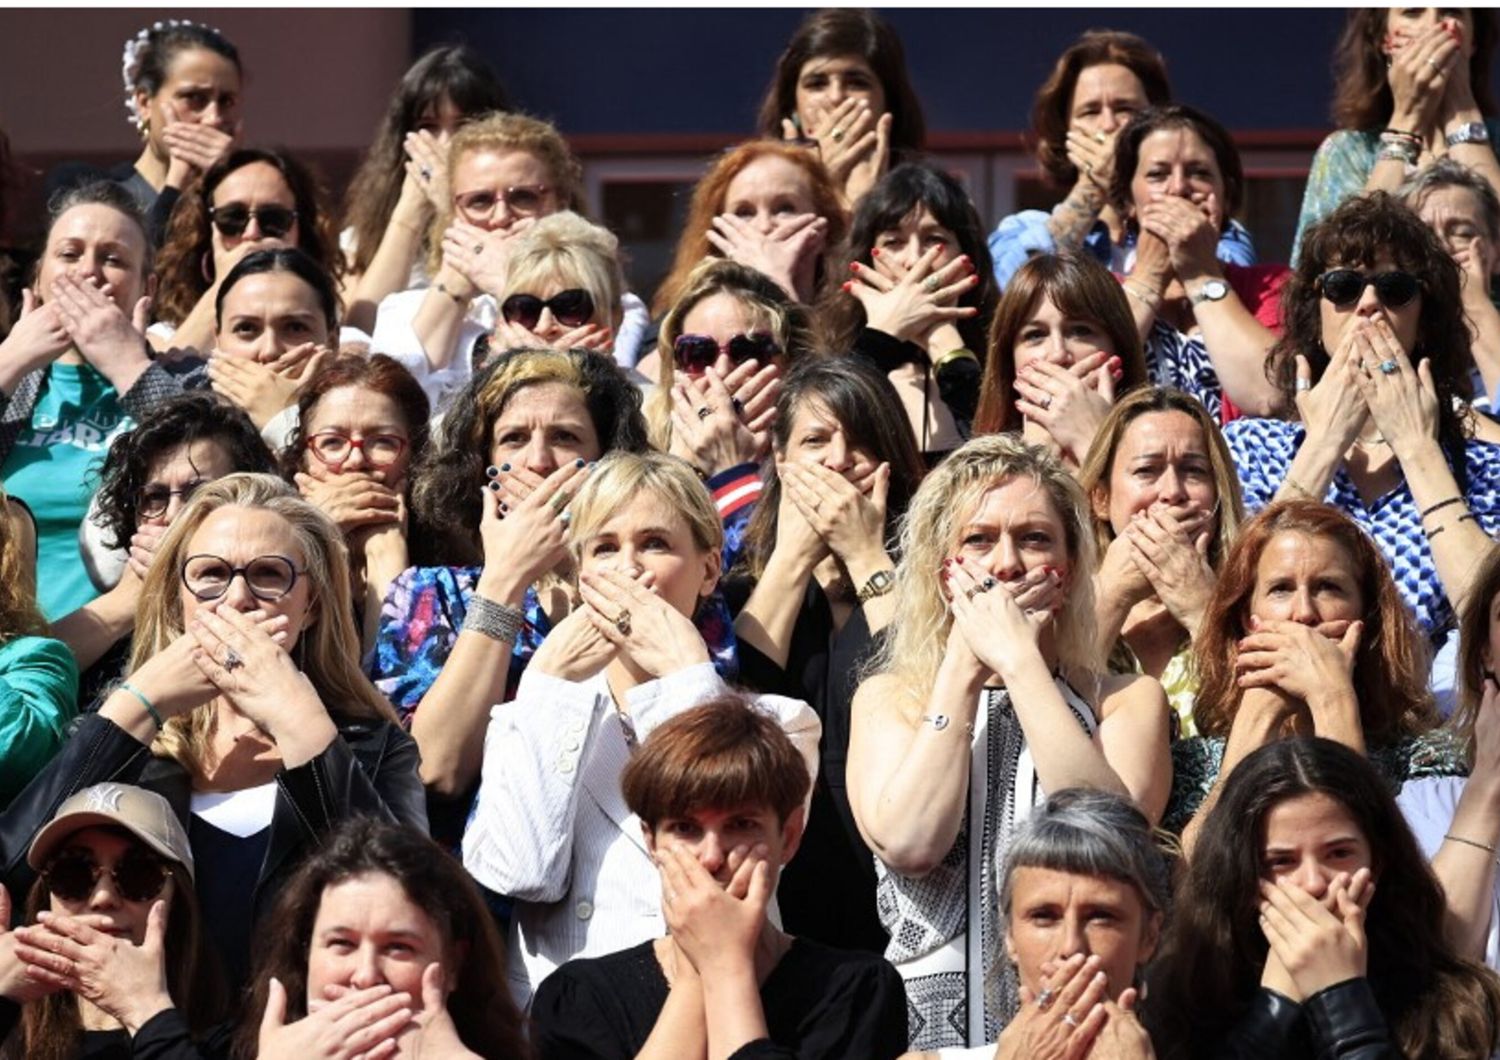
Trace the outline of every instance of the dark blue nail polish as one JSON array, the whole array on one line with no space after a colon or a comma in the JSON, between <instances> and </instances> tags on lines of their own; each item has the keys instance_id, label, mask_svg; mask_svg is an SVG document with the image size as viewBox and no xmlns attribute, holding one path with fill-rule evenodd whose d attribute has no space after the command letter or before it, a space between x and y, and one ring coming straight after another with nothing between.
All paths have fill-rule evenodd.
<instances>
[{"instance_id":1,"label":"dark blue nail polish","mask_svg":"<svg viewBox=\"0 0 1500 1060\"><path fill-rule=\"evenodd\" d=\"M576 468L581 469L586 466L586 461L580 458L576 460L575 465Z\"/></svg>"},{"instance_id":2,"label":"dark blue nail polish","mask_svg":"<svg viewBox=\"0 0 1500 1060\"><path fill-rule=\"evenodd\" d=\"M593 460L588 462L588 467L593 468L597 466L598 462L597 460Z\"/></svg>"},{"instance_id":3,"label":"dark blue nail polish","mask_svg":"<svg viewBox=\"0 0 1500 1060\"><path fill-rule=\"evenodd\" d=\"M499 468L495 467L494 465L490 465L486 469L485 473L488 478L492 479L498 476L500 472Z\"/></svg>"},{"instance_id":4,"label":"dark blue nail polish","mask_svg":"<svg viewBox=\"0 0 1500 1060\"><path fill-rule=\"evenodd\" d=\"M501 487L499 483L495 481L492 481L487 484L489 489L493 491L498 492Z\"/></svg>"},{"instance_id":5,"label":"dark blue nail polish","mask_svg":"<svg viewBox=\"0 0 1500 1060\"><path fill-rule=\"evenodd\" d=\"M500 472L507 472L511 471L511 464L507 463L503 463L500 467Z\"/></svg>"}]
</instances>

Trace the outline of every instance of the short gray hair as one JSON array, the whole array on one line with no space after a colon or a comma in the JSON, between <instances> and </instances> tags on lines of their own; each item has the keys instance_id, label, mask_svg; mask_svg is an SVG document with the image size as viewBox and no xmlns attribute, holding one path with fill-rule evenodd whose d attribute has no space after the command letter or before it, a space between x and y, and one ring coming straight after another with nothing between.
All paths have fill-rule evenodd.
<instances>
[{"instance_id":1,"label":"short gray hair","mask_svg":"<svg viewBox=\"0 0 1500 1060\"><path fill-rule=\"evenodd\" d=\"M1171 901L1171 870L1168 856L1157 841L1151 823L1127 798L1093 789L1075 788L1057 792L1036 808L1018 829L1002 859L1000 902L1001 918L1009 924L1015 869L1029 867L1114 879L1134 885L1150 912L1166 914Z\"/></svg>"},{"instance_id":2,"label":"short gray hair","mask_svg":"<svg viewBox=\"0 0 1500 1060\"><path fill-rule=\"evenodd\" d=\"M1447 187L1461 187L1470 190L1477 198L1487 236L1493 241L1500 241L1500 198L1487 180L1474 169L1445 156L1406 180L1397 191L1397 195L1403 203L1414 210L1419 210L1422 203L1431 192Z\"/></svg>"}]
</instances>

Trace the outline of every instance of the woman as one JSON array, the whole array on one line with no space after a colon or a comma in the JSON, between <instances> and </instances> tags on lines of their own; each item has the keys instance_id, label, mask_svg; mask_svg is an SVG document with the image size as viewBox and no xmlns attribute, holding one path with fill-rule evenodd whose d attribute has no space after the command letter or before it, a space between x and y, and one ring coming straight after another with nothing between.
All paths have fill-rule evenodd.
<instances>
[{"instance_id":1,"label":"woman","mask_svg":"<svg viewBox=\"0 0 1500 1060\"><path fill-rule=\"evenodd\" d=\"M1285 292L1286 329L1274 352L1274 375L1284 409L1294 409L1301 422L1250 418L1225 428L1226 440L1237 465L1248 509L1257 511L1273 500L1299 496L1326 500L1349 515L1375 539L1422 631L1439 641L1465 600L1476 556L1484 553L1500 527L1500 447L1472 438L1467 371L1471 337L1463 318L1458 267L1421 219L1383 192L1351 199L1307 233L1299 262Z\"/></svg>"},{"instance_id":2,"label":"woman","mask_svg":"<svg viewBox=\"0 0 1500 1060\"><path fill-rule=\"evenodd\" d=\"M1199 684L1193 719L1202 736L1173 745L1174 783L1164 826L1181 834L1189 852L1236 764L1257 747L1287 735L1317 734L1369 753L1396 788L1412 777L1463 774L1461 751L1449 734L1437 729L1432 697L1425 687L1425 652L1386 565L1373 541L1351 519L1332 506L1304 499L1275 503L1241 526L1207 605L1194 648Z\"/></svg>"},{"instance_id":3,"label":"woman","mask_svg":"<svg viewBox=\"0 0 1500 1060\"><path fill-rule=\"evenodd\" d=\"M430 286L394 293L380 303L372 347L395 357L428 386L435 410L441 411L488 350L487 337L501 320L500 303L519 238L541 219L560 211L580 212L586 207L581 164L554 125L520 114L492 114L469 121L455 133L447 153L448 197L439 207L428 232L427 272L432 278ZM614 333L614 353L623 365L633 364L648 319L643 303L628 295L618 305L624 319ZM433 381L446 381L443 393L433 393ZM614 316L615 305L601 310Z\"/></svg>"},{"instance_id":4,"label":"woman","mask_svg":"<svg viewBox=\"0 0 1500 1060\"><path fill-rule=\"evenodd\" d=\"M435 211L442 208L447 195L447 147L460 125L481 115L510 110L509 100L490 65L468 45L433 46L415 61L399 80L362 163L351 181L345 203L345 227L340 242L348 263L347 286L353 291L347 315L350 326L372 333L377 306L387 295L426 283L427 234Z\"/></svg>"},{"instance_id":5,"label":"woman","mask_svg":"<svg viewBox=\"0 0 1500 1060\"><path fill-rule=\"evenodd\" d=\"M947 1060L1078 1055L1092 1040L1100 1055L1143 1060L1156 1056L1138 1018L1136 1000L1143 1000L1142 973L1156 950L1171 902L1171 865L1149 822L1132 804L1116 795L1085 789L1069 789L1050 796L1020 825L1005 859L999 897L1006 959L1015 966L1024 1006L993 1045L908 1054L903 1060Z\"/></svg>"},{"instance_id":6,"label":"woman","mask_svg":"<svg viewBox=\"0 0 1500 1060\"><path fill-rule=\"evenodd\" d=\"M659 725L627 763L619 783L625 804L642 829L646 849L660 869L662 904L669 934L609 955L570 960L543 982L532 1009L539 1055L545 1059L587 1057L629 1059L646 1056L711 1056L894 1059L906 1045L906 1003L899 974L876 955L845 952L780 929L766 914L780 872L802 845L810 777L805 762L774 716L733 693L711 699Z\"/></svg>"},{"instance_id":7,"label":"woman","mask_svg":"<svg viewBox=\"0 0 1500 1060\"><path fill-rule=\"evenodd\" d=\"M96 181L63 192L51 203L45 246L34 281L23 294L22 316L0 347L0 475L7 493L26 503L36 522L38 601L45 616L59 617L98 595L78 555L78 530L88 508L88 474L115 435L147 417L158 402L183 390L182 368L149 359L144 338L145 312L154 286L151 245L133 199L115 183Z\"/></svg>"},{"instance_id":8,"label":"woman","mask_svg":"<svg viewBox=\"0 0 1500 1060\"><path fill-rule=\"evenodd\" d=\"M571 565L565 545L567 503L587 478L589 465L616 448L638 453L648 448L639 392L606 357L581 351L515 351L493 359L461 391L445 417L441 441L413 471L413 510L421 524L432 529L434 551L458 565L413 567L396 578L382 608L370 674L409 726L422 752L422 779L434 797L435 835L457 842L480 770L483 731L492 707L512 698L522 671L548 631L571 610Z\"/></svg>"},{"instance_id":9,"label":"woman","mask_svg":"<svg viewBox=\"0 0 1500 1060\"><path fill-rule=\"evenodd\" d=\"M695 187L671 269L656 291L652 312L661 316L680 299L694 270L708 257L725 257L760 271L778 284L793 303L813 305L831 274L826 256L843 239L847 221L835 185L817 158L799 147L766 141L751 141L727 151L716 160ZM641 364L641 371L650 378L656 365Z\"/></svg>"},{"instance_id":10,"label":"woman","mask_svg":"<svg viewBox=\"0 0 1500 1060\"><path fill-rule=\"evenodd\" d=\"M1491 93L1490 64L1497 37L1495 13L1487 9L1365 8L1351 10L1335 54L1336 91L1332 119L1339 128L1321 143L1311 165L1294 242L1292 262L1299 263L1307 232L1348 198L1364 191L1395 191L1414 169L1423 169L1445 155L1476 170L1500 191L1500 167L1494 151L1500 134Z\"/></svg>"},{"instance_id":11,"label":"woman","mask_svg":"<svg viewBox=\"0 0 1500 1060\"><path fill-rule=\"evenodd\" d=\"M1025 210L1004 218L988 241L998 284L1003 290L1030 256L1080 248L1113 271L1123 273L1134 242L1126 220L1109 199L1119 132L1136 113L1172 100L1164 58L1145 40L1128 32L1091 29L1080 36L1058 59L1048 80L1039 88L1031 110L1032 135L1037 145L1037 161L1049 185L1068 194L1049 212ZM1248 232L1232 219L1220 238L1215 253L1221 261L1242 265L1255 264L1255 253Z\"/></svg>"},{"instance_id":12,"label":"woman","mask_svg":"<svg viewBox=\"0 0 1500 1060\"><path fill-rule=\"evenodd\" d=\"M570 551L577 567L580 604L540 643L512 701L493 712L483 750L482 779L476 808L463 837L464 865L480 884L516 900L510 931L510 987L518 1005L525 1006L539 982L566 959L608 953L661 934L665 924L654 896L657 876L638 821L623 805L618 784L631 749L663 722L726 688L692 616L716 592L723 532L710 495L684 463L663 454L614 453L600 462L571 501ZM817 764L818 718L802 701L763 695L757 701L788 733L812 774Z\"/></svg>"},{"instance_id":13,"label":"woman","mask_svg":"<svg viewBox=\"0 0 1500 1060\"><path fill-rule=\"evenodd\" d=\"M309 256L293 248L256 250L239 261L219 285L213 307L215 328L213 350L206 367L206 382L248 414L273 449L282 449L296 425L293 418L299 393L329 356L339 334L337 290L334 278Z\"/></svg>"},{"instance_id":14,"label":"woman","mask_svg":"<svg viewBox=\"0 0 1500 1060\"><path fill-rule=\"evenodd\" d=\"M589 349L608 354L623 318L622 304L625 284L618 239L607 230L568 210L543 218L514 241L504 286L497 293L501 312L487 345L501 350L527 348ZM487 355L482 344L465 367L469 373ZM456 364L453 374L465 378Z\"/></svg>"},{"instance_id":15,"label":"woman","mask_svg":"<svg viewBox=\"0 0 1500 1060\"><path fill-rule=\"evenodd\" d=\"M1146 676L1100 676L1093 629L1093 544L1083 492L1056 459L1010 435L976 437L930 472L910 504L902 530L894 593L895 615L880 654L854 697L848 766L850 803L857 825L877 857L882 921L893 937L887 955L907 979L915 1048L980 1044L995 1040L1015 1007L1013 981L1005 969L986 970L972 959L996 938L997 883L989 867L1005 856L1011 832L1045 793L1082 785L1130 795L1153 820L1161 813L1170 783L1167 705L1159 684Z\"/></svg>"},{"instance_id":16,"label":"woman","mask_svg":"<svg viewBox=\"0 0 1500 1060\"><path fill-rule=\"evenodd\" d=\"M803 362L788 375L777 404L772 462L745 538L743 569L735 572L727 589L733 611L743 680L758 690L793 695L809 703L825 725L807 840L800 857L784 871L779 895L787 929L834 946L882 951L887 941L875 913L875 879L870 855L850 813L845 774L851 704L857 675L893 615L892 572L897 526L925 471L895 393L876 368L856 359L837 358Z\"/></svg>"},{"instance_id":17,"label":"woman","mask_svg":"<svg viewBox=\"0 0 1500 1060\"><path fill-rule=\"evenodd\" d=\"M1214 118L1187 106L1171 105L1151 108L1134 116L1118 135L1109 194L1116 208L1137 233L1136 251L1122 282L1144 345L1148 374L1153 384L1174 386L1199 399L1222 423L1242 414L1270 415L1277 405L1277 394L1266 373L1267 355L1281 326L1277 295L1288 271L1282 266L1244 266L1220 263L1214 251L1242 200L1243 174L1238 153L1227 131Z\"/></svg>"},{"instance_id":18,"label":"woman","mask_svg":"<svg viewBox=\"0 0 1500 1060\"><path fill-rule=\"evenodd\" d=\"M230 402L207 391L192 391L164 401L144 423L114 439L99 472L93 515L84 530L90 544L93 530L100 531L99 548L111 550L103 556L85 554L99 572L123 552L124 562L114 587L53 623L53 634L66 644L83 675L81 701L90 704L119 673L128 656L143 583L168 528L200 486L235 472L273 473L274 457L245 413Z\"/></svg>"},{"instance_id":19,"label":"woman","mask_svg":"<svg viewBox=\"0 0 1500 1060\"><path fill-rule=\"evenodd\" d=\"M412 467L427 456L429 404L420 386L403 367L387 356L342 356L325 364L309 378L298 399L297 424L281 457L281 471L303 496L329 516L343 533L348 552L355 611L360 620L362 652L372 648L382 605L391 582L410 566L411 552L426 552L420 545L426 534L412 538L409 508Z\"/></svg>"},{"instance_id":20,"label":"woman","mask_svg":"<svg viewBox=\"0 0 1500 1060\"><path fill-rule=\"evenodd\" d=\"M758 130L763 137L810 143L839 191L845 209L850 211L884 173L891 158L905 163L922 153L926 127L919 101L911 85L900 38L887 22L870 10L835 8L816 11L802 21L779 59L758 115Z\"/></svg>"},{"instance_id":21,"label":"woman","mask_svg":"<svg viewBox=\"0 0 1500 1060\"><path fill-rule=\"evenodd\" d=\"M153 309L158 321L149 334L156 348L206 352L213 334L214 309L225 280L244 257L259 250L294 247L306 253L323 271L337 280L344 268L325 194L309 169L290 155L275 150L240 148L213 166L174 214L160 261L160 290Z\"/></svg>"},{"instance_id":22,"label":"woman","mask_svg":"<svg viewBox=\"0 0 1500 1060\"><path fill-rule=\"evenodd\" d=\"M337 529L328 518L271 475L234 474L200 488L164 538L145 580L127 679L78 724L61 751L0 818L0 864L13 894L33 880L20 854L69 791L105 778L163 791L188 826L197 865L196 890L208 917L208 930L236 986L245 982L250 935L275 892L323 833L345 817L364 812L426 828L415 746L396 723L394 711L357 669L358 639L351 618L347 561Z\"/></svg>"},{"instance_id":23,"label":"woman","mask_svg":"<svg viewBox=\"0 0 1500 1060\"><path fill-rule=\"evenodd\" d=\"M31 558L27 540L19 530L2 490L0 495L0 584L0 806L5 806L56 752L63 742L66 727L78 709L78 668L66 644L52 637L47 623L37 608L33 579L26 574Z\"/></svg>"},{"instance_id":24,"label":"woman","mask_svg":"<svg viewBox=\"0 0 1500 1060\"><path fill-rule=\"evenodd\" d=\"M1401 818L1385 778L1362 756L1329 739L1293 739L1260 748L1236 769L1193 857L1152 983L1147 1014L1159 1053L1165 1057L1467 1057L1488 1057L1500 1042L1500 983L1488 969L1456 955L1443 937L1444 893Z\"/></svg>"},{"instance_id":25,"label":"woman","mask_svg":"<svg viewBox=\"0 0 1500 1060\"><path fill-rule=\"evenodd\" d=\"M147 221L152 247L160 246L181 194L232 150L241 130L240 112L243 72L237 48L215 28L185 20L167 19L140 30L124 44L121 64L127 116L144 144L135 163L124 163L102 172L88 165L63 165L47 177L47 198L78 184L105 178L123 187Z\"/></svg>"},{"instance_id":26,"label":"woman","mask_svg":"<svg viewBox=\"0 0 1500 1060\"><path fill-rule=\"evenodd\" d=\"M415 829L364 817L340 824L288 881L269 917L276 930L264 934L257 952L253 994L237 1037L237 1056L343 1057L364 1049L380 1055L524 1060L532 1054L525 1042L522 1019L504 989L504 952L496 927L471 879L451 857Z\"/></svg>"},{"instance_id":27,"label":"woman","mask_svg":"<svg viewBox=\"0 0 1500 1060\"><path fill-rule=\"evenodd\" d=\"M1081 466L1117 395L1147 382L1141 342L1125 298L1113 276L1086 255L1072 250L1033 257L1015 273L992 319L974 423L974 432L1018 431L1029 442L1049 449L1071 467Z\"/></svg>"},{"instance_id":28,"label":"woman","mask_svg":"<svg viewBox=\"0 0 1500 1060\"><path fill-rule=\"evenodd\" d=\"M979 376L978 355L998 298L978 216L965 190L952 176L930 163L910 163L890 171L860 203L852 220L844 269L849 278L840 292L830 292L820 314L824 349L865 356L885 371L900 395L923 455L932 463L970 436Z\"/></svg>"},{"instance_id":29,"label":"woman","mask_svg":"<svg viewBox=\"0 0 1500 1060\"><path fill-rule=\"evenodd\" d=\"M0 979L7 983L0 1006L0 1027L9 1022L6 1001L21 1005L19 1039L26 1057L36 1060L146 1056L192 1060L225 1054L227 1001L217 961L208 944L202 914L194 892L194 860L187 833L162 795L124 783L100 783L85 788L64 801L30 846L27 863L40 874L30 889L25 912L27 925L14 931L15 946L0 961Z\"/></svg>"},{"instance_id":30,"label":"woman","mask_svg":"<svg viewBox=\"0 0 1500 1060\"><path fill-rule=\"evenodd\" d=\"M1244 515L1238 480L1221 432L1201 404L1178 390L1146 388L1122 398L1105 419L1078 477L1091 501L1095 539L1101 559L1095 582L1099 645L1115 671L1145 673L1161 681L1174 711L1175 735L1196 736L1193 710L1198 684L1192 663L1192 647L1202 628L1206 608Z\"/></svg>"}]
</instances>

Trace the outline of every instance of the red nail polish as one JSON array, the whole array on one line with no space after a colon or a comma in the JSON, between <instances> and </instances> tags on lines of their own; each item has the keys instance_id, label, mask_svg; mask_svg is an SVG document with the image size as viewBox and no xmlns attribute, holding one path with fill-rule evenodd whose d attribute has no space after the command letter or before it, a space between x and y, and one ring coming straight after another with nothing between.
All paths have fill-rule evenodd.
<instances>
[{"instance_id":1,"label":"red nail polish","mask_svg":"<svg viewBox=\"0 0 1500 1060\"><path fill-rule=\"evenodd\" d=\"M960 259L961 262L967 265L971 264L971 258L967 255L963 255Z\"/></svg>"},{"instance_id":2,"label":"red nail polish","mask_svg":"<svg viewBox=\"0 0 1500 1060\"><path fill-rule=\"evenodd\" d=\"M1119 368L1113 368L1110 373L1113 381L1118 382L1123 379L1123 370Z\"/></svg>"},{"instance_id":3,"label":"red nail polish","mask_svg":"<svg viewBox=\"0 0 1500 1060\"><path fill-rule=\"evenodd\" d=\"M842 286L842 291L848 292L852 290L852 282L845 282Z\"/></svg>"},{"instance_id":4,"label":"red nail polish","mask_svg":"<svg viewBox=\"0 0 1500 1060\"><path fill-rule=\"evenodd\" d=\"M956 558L956 562L960 565L964 565L964 557L960 556Z\"/></svg>"},{"instance_id":5,"label":"red nail polish","mask_svg":"<svg viewBox=\"0 0 1500 1060\"><path fill-rule=\"evenodd\" d=\"M968 278L968 282L971 284L977 284L980 282L980 278L976 272L975 274L971 274Z\"/></svg>"},{"instance_id":6,"label":"red nail polish","mask_svg":"<svg viewBox=\"0 0 1500 1060\"><path fill-rule=\"evenodd\" d=\"M872 257L879 257L881 253L880 248L872 248L871 253Z\"/></svg>"}]
</instances>

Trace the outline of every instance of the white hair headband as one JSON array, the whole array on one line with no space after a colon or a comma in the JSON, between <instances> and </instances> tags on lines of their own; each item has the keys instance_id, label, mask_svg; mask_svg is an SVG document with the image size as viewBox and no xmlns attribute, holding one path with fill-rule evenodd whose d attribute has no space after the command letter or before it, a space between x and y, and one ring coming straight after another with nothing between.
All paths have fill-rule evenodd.
<instances>
[{"instance_id":1,"label":"white hair headband","mask_svg":"<svg viewBox=\"0 0 1500 1060\"><path fill-rule=\"evenodd\" d=\"M134 98L142 63L142 54L150 45L154 34L180 27L196 27L204 29L218 36L222 36L215 28L187 20L169 19L155 22L150 26L142 29L124 44L122 56L122 76L124 84L125 98L128 119L141 132L146 131L146 120L138 113Z\"/></svg>"}]
</instances>

